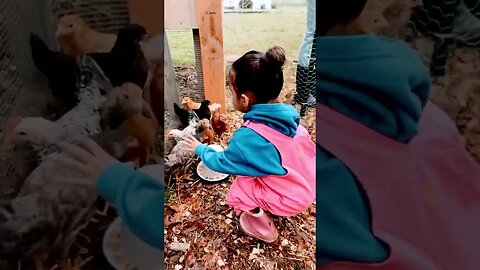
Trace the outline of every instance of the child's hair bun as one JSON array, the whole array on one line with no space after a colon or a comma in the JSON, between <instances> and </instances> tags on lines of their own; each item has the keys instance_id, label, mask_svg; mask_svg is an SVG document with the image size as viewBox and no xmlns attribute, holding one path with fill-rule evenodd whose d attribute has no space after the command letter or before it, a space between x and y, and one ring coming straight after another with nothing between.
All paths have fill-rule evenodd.
<instances>
[{"instance_id":1,"label":"child's hair bun","mask_svg":"<svg viewBox=\"0 0 480 270\"><path fill-rule=\"evenodd\" d=\"M269 66L279 68L283 67L285 63L286 59L285 52L283 48L279 46L275 46L275 47L270 48L267 52L262 55L261 60L261 61Z\"/></svg>"}]
</instances>

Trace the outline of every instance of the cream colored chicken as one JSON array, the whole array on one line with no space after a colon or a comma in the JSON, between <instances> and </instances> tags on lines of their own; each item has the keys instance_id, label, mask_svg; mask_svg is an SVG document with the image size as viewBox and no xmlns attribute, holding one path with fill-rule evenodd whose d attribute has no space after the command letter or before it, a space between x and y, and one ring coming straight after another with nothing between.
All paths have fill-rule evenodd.
<instances>
[{"instance_id":1,"label":"cream colored chicken","mask_svg":"<svg viewBox=\"0 0 480 270\"><path fill-rule=\"evenodd\" d=\"M93 53L105 53L110 51L113 47L117 38L116 34L102 33L94 30L78 15L73 14L71 15L66 15L60 18L57 23L57 29L55 34L62 52L70 55L77 56Z\"/></svg>"}]
</instances>

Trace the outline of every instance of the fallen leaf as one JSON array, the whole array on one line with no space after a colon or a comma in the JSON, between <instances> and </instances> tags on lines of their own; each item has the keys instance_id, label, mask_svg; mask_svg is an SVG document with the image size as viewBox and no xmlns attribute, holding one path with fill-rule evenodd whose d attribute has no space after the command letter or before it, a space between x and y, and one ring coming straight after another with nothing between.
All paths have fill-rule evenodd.
<instances>
[{"instance_id":1,"label":"fallen leaf","mask_svg":"<svg viewBox=\"0 0 480 270\"><path fill-rule=\"evenodd\" d=\"M217 263L220 267L225 266L225 262L221 259L219 259L218 258Z\"/></svg>"},{"instance_id":2,"label":"fallen leaf","mask_svg":"<svg viewBox=\"0 0 480 270\"><path fill-rule=\"evenodd\" d=\"M174 242L169 245L169 247L170 249L176 251L185 251L189 249L190 245L191 244L185 243Z\"/></svg>"}]
</instances>

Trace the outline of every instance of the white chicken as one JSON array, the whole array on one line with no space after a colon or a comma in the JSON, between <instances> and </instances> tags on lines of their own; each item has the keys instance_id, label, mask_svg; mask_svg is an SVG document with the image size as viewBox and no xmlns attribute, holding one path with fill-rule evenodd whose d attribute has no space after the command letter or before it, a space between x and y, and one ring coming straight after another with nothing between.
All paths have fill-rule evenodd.
<instances>
[{"instance_id":1,"label":"white chicken","mask_svg":"<svg viewBox=\"0 0 480 270\"><path fill-rule=\"evenodd\" d=\"M47 154L45 149L46 145L51 147L47 148L52 151L55 143L62 141L67 141L75 143L77 140L87 138L83 136L69 134L67 130L63 129L59 122L55 122L39 117L28 117L26 118L16 117L11 120L5 135L4 146L4 150L15 150L17 146L21 146L26 145L30 146L37 151L38 157L38 161ZM139 146L138 140L129 135L122 129L109 130L89 137L111 155L123 162L130 161L129 159L125 159L127 152Z\"/></svg>"},{"instance_id":2,"label":"white chicken","mask_svg":"<svg viewBox=\"0 0 480 270\"><path fill-rule=\"evenodd\" d=\"M170 130L168 134L167 133L167 138L174 138L177 143L183 140L185 137L190 136L194 136L196 135L196 131L199 120L199 119L195 117L190 119L189 124L187 127L182 130L176 129Z\"/></svg>"},{"instance_id":3,"label":"white chicken","mask_svg":"<svg viewBox=\"0 0 480 270\"><path fill-rule=\"evenodd\" d=\"M175 166L180 165L192 158L194 155L192 152L186 149L186 144L182 143L185 138L189 136L193 136L202 142L203 135L197 132L200 122L197 116L192 112L189 122L188 126L182 130L174 129L168 132L167 138L172 138L176 141L176 145L172 149L170 153L166 158L165 164L165 168L168 170Z\"/></svg>"}]
</instances>

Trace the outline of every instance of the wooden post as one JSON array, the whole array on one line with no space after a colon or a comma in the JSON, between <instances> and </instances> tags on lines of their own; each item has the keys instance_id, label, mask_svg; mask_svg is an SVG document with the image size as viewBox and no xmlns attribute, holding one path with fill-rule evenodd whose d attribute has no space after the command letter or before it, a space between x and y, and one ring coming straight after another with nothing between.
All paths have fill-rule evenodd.
<instances>
[{"instance_id":1,"label":"wooden post","mask_svg":"<svg viewBox=\"0 0 480 270\"><path fill-rule=\"evenodd\" d=\"M164 8L163 1L159 0L128 0L130 22L140 24L147 28L152 35L156 35L164 32Z\"/></svg>"},{"instance_id":2,"label":"wooden post","mask_svg":"<svg viewBox=\"0 0 480 270\"><path fill-rule=\"evenodd\" d=\"M219 103L222 105L221 112L226 113L225 77L225 67L223 41L223 13L222 0L197 0L198 21L200 36L200 41L204 87L205 93L205 98L213 102Z\"/></svg>"}]
</instances>

